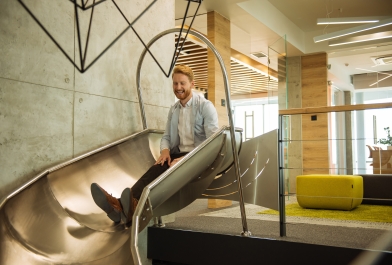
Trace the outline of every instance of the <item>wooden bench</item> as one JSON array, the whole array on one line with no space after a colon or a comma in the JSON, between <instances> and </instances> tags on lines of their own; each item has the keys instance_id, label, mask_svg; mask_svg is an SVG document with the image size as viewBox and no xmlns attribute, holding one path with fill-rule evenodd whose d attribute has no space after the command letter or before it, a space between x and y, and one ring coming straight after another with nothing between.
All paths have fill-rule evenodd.
<instances>
[{"instance_id":1,"label":"wooden bench","mask_svg":"<svg viewBox=\"0 0 392 265\"><path fill-rule=\"evenodd\" d=\"M345 210L351 210L361 204L363 197L363 180L362 176L354 175L339 175L317 174L312 175L300 175L296 177L297 199L299 205L304 208L328 209Z\"/></svg>"}]
</instances>

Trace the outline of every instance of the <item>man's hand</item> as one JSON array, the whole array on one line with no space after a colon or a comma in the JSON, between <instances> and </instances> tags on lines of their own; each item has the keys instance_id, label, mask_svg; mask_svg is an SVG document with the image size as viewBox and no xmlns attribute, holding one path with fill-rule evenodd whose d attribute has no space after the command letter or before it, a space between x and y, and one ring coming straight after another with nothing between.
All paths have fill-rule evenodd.
<instances>
[{"instance_id":1,"label":"man's hand","mask_svg":"<svg viewBox=\"0 0 392 265\"><path fill-rule=\"evenodd\" d=\"M169 162L169 166L172 167L173 166L180 161L183 157L178 157L180 158L177 158L172 161L171 162L170 164Z\"/></svg>"},{"instance_id":2,"label":"man's hand","mask_svg":"<svg viewBox=\"0 0 392 265\"><path fill-rule=\"evenodd\" d=\"M162 167L163 165L167 160L168 162L169 167L171 163L170 150L168 149L163 149L160 156L157 160L154 165L161 164Z\"/></svg>"}]
</instances>

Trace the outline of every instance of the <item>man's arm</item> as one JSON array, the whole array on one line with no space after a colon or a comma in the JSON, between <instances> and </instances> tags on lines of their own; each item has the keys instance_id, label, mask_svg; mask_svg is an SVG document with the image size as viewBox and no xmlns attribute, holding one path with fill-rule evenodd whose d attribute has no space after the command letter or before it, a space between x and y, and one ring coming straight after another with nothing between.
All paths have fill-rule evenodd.
<instances>
[{"instance_id":1,"label":"man's arm","mask_svg":"<svg viewBox=\"0 0 392 265\"><path fill-rule=\"evenodd\" d=\"M205 133L207 138L211 136L213 134L218 131L219 127L218 122L218 115L216 109L212 103L213 102L207 101L204 104L202 112L203 117L204 121L204 127Z\"/></svg>"},{"instance_id":2,"label":"man's arm","mask_svg":"<svg viewBox=\"0 0 392 265\"><path fill-rule=\"evenodd\" d=\"M161 152L160 156L157 160L154 165L161 164L162 167L163 165L167 160L169 166L170 166L172 161L171 162L170 151L169 149L165 149L161 150Z\"/></svg>"},{"instance_id":3,"label":"man's arm","mask_svg":"<svg viewBox=\"0 0 392 265\"><path fill-rule=\"evenodd\" d=\"M170 167L173 166L181 160L184 156L177 158L172 160L169 164Z\"/></svg>"},{"instance_id":4,"label":"man's arm","mask_svg":"<svg viewBox=\"0 0 392 265\"><path fill-rule=\"evenodd\" d=\"M154 165L160 164L163 165L167 160L170 166L171 161L170 154L170 143L171 135L170 137L171 120L173 111L173 107L171 107L169 111L168 117L167 119L165 131L161 139L160 146L160 155Z\"/></svg>"},{"instance_id":5,"label":"man's arm","mask_svg":"<svg viewBox=\"0 0 392 265\"><path fill-rule=\"evenodd\" d=\"M171 107L169 111L168 116L164 133L161 139L160 146L160 151L162 152L163 149L168 149L170 154L170 143L171 135L170 137L171 120L173 112L173 107Z\"/></svg>"}]
</instances>

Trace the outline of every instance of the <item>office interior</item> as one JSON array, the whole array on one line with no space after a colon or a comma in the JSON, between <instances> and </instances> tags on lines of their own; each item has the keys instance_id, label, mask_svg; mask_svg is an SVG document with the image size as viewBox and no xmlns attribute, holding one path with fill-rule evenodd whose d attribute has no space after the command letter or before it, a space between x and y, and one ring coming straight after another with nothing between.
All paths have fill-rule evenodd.
<instances>
[{"instance_id":1,"label":"office interior","mask_svg":"<svg viewBox=\"0 0 392 265\"><path fill-rule=\"evenodd\" d=\"M269 264L389 264L392 259L392 220L361 221L289 216L288 206L298 203L297 176L360 176L362 195L350 198L354 208L338 212L354 212L362 207L392 207L392 139L390 135L392 106L392 6L388 1L344 0L299 0L155 0L151 1L113 0L90 1L86 0L62 1L2 0L0 4L1 49L0 64L0 156L1 164L0 187L1 237L0 264L261 264L262 259ZM213 103L218 113L220 126L227 126L215 140L224 143L233 171L238 166L231 148L231 125L236 128L239 159L251 159L250 148L257 146L260 161L277 162L272 175L259 164L252 182L242 182L244 195L236 189L235 194L201 192L174 207L173 199L160 202L163 216L148 217L141 230L111 224L92 202L89 192L90 181L102 181L114 196L119 196L125 185L131 186L159 149L159 137L164 129L169 108L176 101L172 93L170 75L173 58L180 64L190 65L195 73L195 93L201 93ZM193 168L198 161L207 168L213 162L226 164L218 159L205 160L217 150L210 143L182 166ZM318 19L372 18L378 21L353 24L317 24ZM319 203L321 197L340 200L341 195L319 194L307 196ZM272 191L273 203L262 195ZM268 208L276 211L271 214L259 214ZM206 179L219 182L220 174L214 178L209 175ZM232 173L236 185L242 177ZM214 52L219 52L226 72ZM224 82L227 73L229 94ZM203 40L202 35L211 43L213 49ZM152 209L156 194L151 193ZM263 184L264 177L274 185ZM140 213L145 214L146 208L140 207ZM161 33L174 30L158 38Z\"/></svg>"}]
</instances>

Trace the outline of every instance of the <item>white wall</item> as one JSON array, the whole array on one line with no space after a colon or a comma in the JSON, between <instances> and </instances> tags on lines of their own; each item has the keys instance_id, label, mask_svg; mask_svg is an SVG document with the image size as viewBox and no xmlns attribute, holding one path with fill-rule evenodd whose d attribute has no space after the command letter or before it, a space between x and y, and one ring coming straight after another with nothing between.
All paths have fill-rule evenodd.
<instances>
[{"instance_id":1,"label":"white wall","mask_svg":"<svg viewBox=\"0 0 392 265\"><path fill-rule=\"evenodd\" d=\"M77 71L20 4L17 0L1 0L0 5L0 180L0 199L42 171L54 165L141 130L142 126L136 89L136 68L143 46L130 28L84 75ZM72 1L52 0L35 1L23 0L73 60L79 60L76 39L74 9ZM142 74L143 95L149 128L164 129L168 108L173 102L171 82L161 71L148 55L143 63ZM95 7L87 62L91 62L128 25L114 6L112 1L107 1ZM153 7L133 26L146 43L161 31L174 27L174 0L156 1ZM173 52L173 38L164 38L151 47L164 68L168 70ZM134 1L123 0L116 1L131 22L151 1L138 0ZM82 24L86 27L90 11L80 11Z\"/></svg>"}]
</instances>

